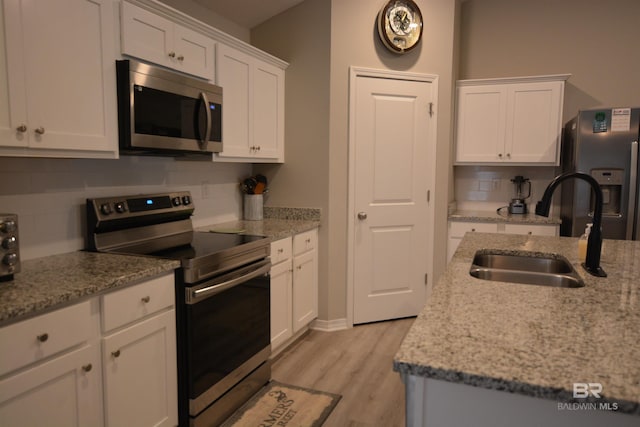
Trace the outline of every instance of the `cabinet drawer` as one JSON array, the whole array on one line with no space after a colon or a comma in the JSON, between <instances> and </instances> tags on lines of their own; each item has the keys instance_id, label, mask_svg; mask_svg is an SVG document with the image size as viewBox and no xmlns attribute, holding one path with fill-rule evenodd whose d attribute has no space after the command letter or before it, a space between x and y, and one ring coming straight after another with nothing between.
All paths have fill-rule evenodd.
<instances>
[{"instance_id":1,"label":"cabinet drawer","mask_svg":"<svg viewBox=\"0 0 640 427\"><path fill-rule=\"evenodd\" d=\"M558 226L554 225L545 225L523 224L505 224L505 233L512 234L523 234L545 236L558 236Z\"/></svg>"},{"instance_id":2,"label":"cabinet drawer","mask_svg":"<svg viewBox=\"0 0 640 427\"><path fill-rule=\"evenodd\" d=\"M455 237L459 238L463 237L466 232L479 232L498 233L498 227L497 223L483 223L461 222L449 222L449 237Z\"/></svg>"},{"instance_id":3,"label":"cabinet drawer","mask_svg":"<svg viewBox=\"0 0 640 427\"><path fill-rule=\"evenodd\" d=\"M316 229L295 235L293 239L293 251L294 255L298 255L305 252L313 249L317 247L317 230Z\"/></svg>"},{"instance_id":4,"label":"cabinet drawer","mask_svg":"<svg viewBox=\"0 0 640 427\"><path fill-rule=\"evenodd\" d=\"M103 316L103 331L108 331L135 321L168 307L174 306L174 275L170 274L155 278L137 285L113 292L103 296L102 304Z\"/></svg>"},{"instance_id":5,"label":"cabinet drawer","mask_svg":"<svg viewBox=\"0 0 640 427\"><path fill-rule=\"evenodd\" d=\"M274 265L291 258L292 254L292 237L288 237L271 243L271 256L270 254L272 264Z\"/></svg>"},{"instance_id":6,"label":"cabinet drawer","mask_svg":"<svg viewBox=\"0 0 640 427\"><path fill-rule=\"evenodd\" d=\"M87 301L8 326L0 329L0 376L12 371L38 361L87 341L91 335L91 302Z\"/></svg>"}]
</instances>

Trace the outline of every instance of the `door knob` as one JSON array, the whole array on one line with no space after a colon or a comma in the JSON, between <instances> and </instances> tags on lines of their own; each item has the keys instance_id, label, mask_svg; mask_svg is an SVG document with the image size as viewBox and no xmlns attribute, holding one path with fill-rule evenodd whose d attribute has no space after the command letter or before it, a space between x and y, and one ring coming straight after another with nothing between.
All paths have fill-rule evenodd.
<instances>
[{"instance_id":1,"label":"door knob","mask_svg":"<svg viewBox=\"0 0 640 427\"><path fill-rule=\"evenodd\" d=\"M357 215L358 219L363 220L367 219L367 213L365 212L359 212Z\"/></svg>"}]
</instances>

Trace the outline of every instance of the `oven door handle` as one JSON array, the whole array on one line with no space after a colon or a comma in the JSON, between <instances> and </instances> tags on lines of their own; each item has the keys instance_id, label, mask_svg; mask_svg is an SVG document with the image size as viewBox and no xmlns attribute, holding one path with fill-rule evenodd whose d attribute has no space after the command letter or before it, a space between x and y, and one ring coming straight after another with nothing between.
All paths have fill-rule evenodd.
<instances>
[{"instance_id":1,"label":"oven door handle","mask_svg":"<svg viewBox=\"0 0 640 427\"><path fill-rule=\"evenodd\" d=\"M221 283L196 290L187 290L187 304L193 304L222 292L233 287L252 279L266 274L270 271L271 265L270 261L267 261L257 269L252 270L248 273L243 275Z\"/></svg>"}]
</instances>

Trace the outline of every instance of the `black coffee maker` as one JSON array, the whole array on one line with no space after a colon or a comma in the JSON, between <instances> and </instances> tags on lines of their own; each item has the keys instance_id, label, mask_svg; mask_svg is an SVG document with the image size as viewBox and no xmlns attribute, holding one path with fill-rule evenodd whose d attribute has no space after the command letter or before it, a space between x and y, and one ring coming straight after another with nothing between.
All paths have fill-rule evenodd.
<instances>
[{"instance_id":1,"label":"black coffee maker","mask_svg":"<svg viewBox=\"0 0 640 427\"><path fill-rule=\"evenodd\" d=\"M511 181L515 185L514 192L514 197L510 202L508 206L508 212L511 214L527 214L527 206L525 200L530 197L531 193L531 184L529 179L522 176L515 176ZM526 192L526 196L523 188L527 187Z\"/></svg>"}]
</instances>

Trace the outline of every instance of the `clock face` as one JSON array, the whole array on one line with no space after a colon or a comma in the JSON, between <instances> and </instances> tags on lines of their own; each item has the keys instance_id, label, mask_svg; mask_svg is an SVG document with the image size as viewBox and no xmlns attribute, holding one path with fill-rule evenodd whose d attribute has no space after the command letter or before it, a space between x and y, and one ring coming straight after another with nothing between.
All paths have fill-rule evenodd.
<instances>
[{"instance_id":1,"label":"clock face","mask_svg":"<svg viewBox=\"0 0 640 427\"><path fill-rule=\"evenodd\" d=\"M412 0L391 0L381 9L378 15L377 24L378 34L384 45L390 50L395 53L403 53L411 49L416 46L420 39L422 34L422 16L418 7Z\"/></svg>"}]
</instances>

